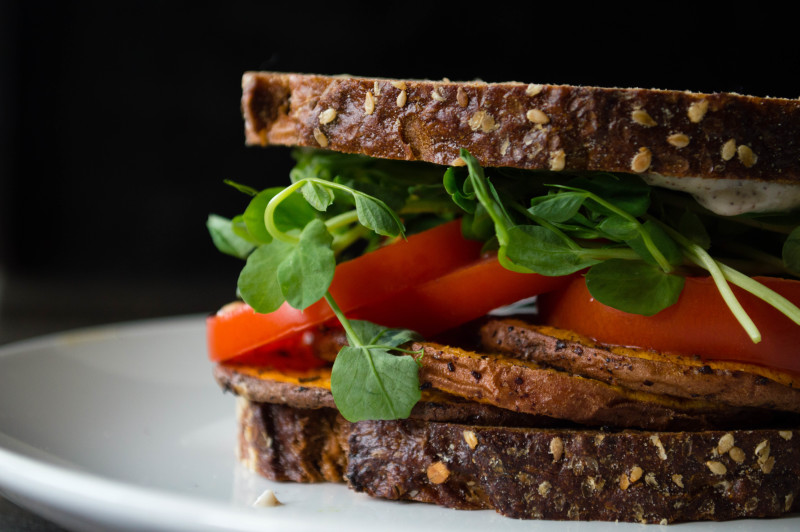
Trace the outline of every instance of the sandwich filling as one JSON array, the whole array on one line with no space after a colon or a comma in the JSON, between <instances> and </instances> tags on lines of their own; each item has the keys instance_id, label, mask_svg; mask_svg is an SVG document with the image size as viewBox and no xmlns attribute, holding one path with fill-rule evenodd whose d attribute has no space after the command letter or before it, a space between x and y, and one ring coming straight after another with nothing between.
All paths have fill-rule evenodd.
<instances>
[{"instance_id":1,"label":"sandwich filling","mask_svg":"<svg viewBox=\"0 0 800 532\"><path fill-rule=\"evenodd\" d=\"M411 342L433 337L482 316L494 308L534 295L542 296L540 320L605 342L698 357L703 360L743 364L779 373L781 381L794 387L800 366L790 347L798 336L800 290L797 281L749 276L777 272L787 276L800 270L796 216L790 211L723 217L709 211L689 195L651 186L637 175L484 169L465 149L461 153L462 165L447 168L306 149L293 152L297 161L290 186L259 191L237 183L229 183L252 198L243 214L230 220L212 216L207 227L220 250L247 260L237 286L247 305L219 313L209 328L213 359L230 362L270 364L270 353L291 351L301 367L322 364L313 354L303 359L298 353L311 349L315 327L341 325L347 338L332 366L331 387L338 408L348 420L405 418L419 399L420 375L425 350ZM258 333L239 333L231 343L228 329L251 314L266 315ZM614 330L606 330L613 319L594 320L579 308L597 305L625 318ZM693 325L698 312L706 314L708 330ZM677 324L665 320L671 312L689 320ZM694 299L706 300L710 306L689 306ZM587 296L568 294L583 286ZM593 321L601 321L605 330L593 329ZM706 284L695 279L709 274ZM624 320L644 320L632 326Z\"/></svg>"}]
</instances>

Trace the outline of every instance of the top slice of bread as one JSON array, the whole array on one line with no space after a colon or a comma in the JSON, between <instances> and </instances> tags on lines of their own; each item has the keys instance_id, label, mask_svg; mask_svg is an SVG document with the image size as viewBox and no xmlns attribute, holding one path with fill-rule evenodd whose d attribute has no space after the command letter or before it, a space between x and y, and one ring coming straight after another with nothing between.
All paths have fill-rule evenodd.
<instances>
[{"instance_id":1,"label":"top slice of bread","mask_svg":"<svg viewBox=\"0 0 800 532\"><path fill-rule=\"evenodd\" d=\"M246 125L246 142L252 145L283 145L316 147L389 159L420 160L444 165L459 164L459 148L467 148L484 166L575 171L587 170L660 174L664 176L749 179L788 183L800 181L800 100L762 98L725 93L711 94L649 89L628 89L510 83L422 81L262 72L244 73L242 107Z\"/></svg>"}]
</instances>

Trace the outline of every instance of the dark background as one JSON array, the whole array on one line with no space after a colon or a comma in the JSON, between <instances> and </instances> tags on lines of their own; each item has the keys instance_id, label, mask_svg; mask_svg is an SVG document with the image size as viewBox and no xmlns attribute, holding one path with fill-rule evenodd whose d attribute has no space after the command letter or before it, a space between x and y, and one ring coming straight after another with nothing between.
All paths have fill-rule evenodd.
<instances>
[{"instance_id":1,"label":"dark background","mask_svg":"<svg viewBox=\"0 0 800 532\"><path fill-rule=\"evenodd\" d=\"M96 323L211 311L233 297L239 261L216 253L203 225L209 212L231 216L243 210L245 198L221 182L226 177L257 187L286 182L289 160L286 149L245 148L239 107L240 77L244 70L256 69L418 78L587 84L737 92L795 98L800 94L795 71L798 50L789 20L769 12L675 5L665 12L655 3L591 13L568 3L523 11L482 3L476 7L372 2L350 10L342 4L283 6L262 2L4 2L0 2L0 323L0 342L49 331Z\"/></svg>"}]
</instances>

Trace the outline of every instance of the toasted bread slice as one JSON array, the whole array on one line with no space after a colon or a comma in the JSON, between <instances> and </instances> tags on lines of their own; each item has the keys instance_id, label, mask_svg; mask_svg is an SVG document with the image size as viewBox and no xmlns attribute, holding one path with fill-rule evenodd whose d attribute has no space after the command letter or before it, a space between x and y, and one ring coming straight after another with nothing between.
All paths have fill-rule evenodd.
<instances>
[{"instance_id":1,"label":"toasted bread slice","mask_svg":"<svg viewBox=\"0 0 800 532\"><path fill-rule=\"evenodd\" d=\"M246 139L249 144L305 146L393 159L426 161L444 165L459 164L459 148L466 148L485 166L556 170L593 170L659 174L663 176L750 179L788 183L800 180L800 101L729 94L704 94L676 91L479 82L420 81L260 72L247 72L243 78L242 107L246 125Z\"/></svg>"},{"instance_id":2,"label":"toasted bread slice","mask_svg":"<svg viewBox=\"0 0 800 532\"><path fill-rule=\"evenodd\" d=\"M800 509L800 430L784 429L689 432L604 431L591 430L499 427L417 420L345 422L334 408L302 409L289 406L252 402L239 398L239 457L249 468L270 479L308 482L345 480L352 489L380 498L426 502L459 509L495 509L501 514L515 518L627 521L649 523L779 516Z\"/></svg>"}]
</instances>

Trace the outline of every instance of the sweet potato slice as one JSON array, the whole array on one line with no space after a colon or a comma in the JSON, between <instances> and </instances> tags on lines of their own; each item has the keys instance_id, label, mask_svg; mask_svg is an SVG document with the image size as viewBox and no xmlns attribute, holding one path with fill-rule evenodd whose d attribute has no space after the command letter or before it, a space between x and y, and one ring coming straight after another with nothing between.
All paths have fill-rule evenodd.
<instances>
[{"instance_id":1,"label":"sweet potato slice","mask_svg":"<svg viewBox=\"0 0 800 532\"><path fill-rule=\"evenodd\" d=\"M430 343L414 343L412 350L423 349L419 376L423 387L429 386L457 396L515 411L564 419L587 425L656 430L678 430L733 426L742 423L762 423L773 417L768 410L725 407L708 401L679 398L632 390L600 381L540 366L534 363L496 355L489 356L457 348Z\"/></svg>"},{"instance_id":2,"label":"sweet potato slice","mask_svg":"<svg viewBox=\"0 0 800 532\"><path fill-rule=\"evenodd\" d=\"M518 359L535 362L557 369L634 390L686 398L699 398L736 407L752 407L773 409L800 413L800 383L793 383L791 376L748 365L729 363L705 362L695 358L638 349L598 345L590 339L566 330L528 324L517 319L491 320L480 329L484 349Z\"/></svg>"}]
</instances>

